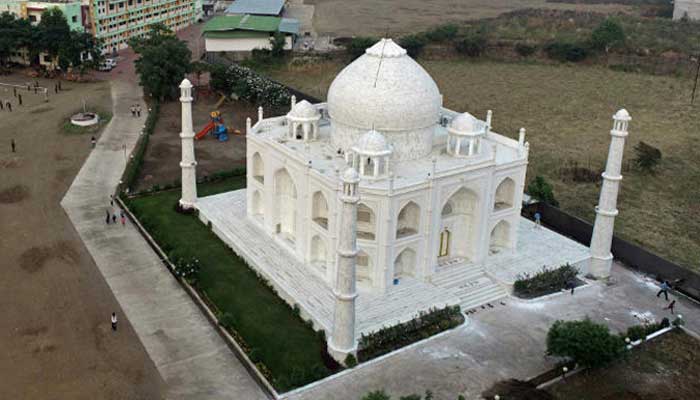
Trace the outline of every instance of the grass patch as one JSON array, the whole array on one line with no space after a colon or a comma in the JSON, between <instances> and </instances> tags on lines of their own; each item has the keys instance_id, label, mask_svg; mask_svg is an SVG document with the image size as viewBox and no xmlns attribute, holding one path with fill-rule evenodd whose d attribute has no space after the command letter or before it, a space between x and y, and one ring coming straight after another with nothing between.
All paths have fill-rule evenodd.
<instances>
[{"instance_id":1,"label":"grass patch","mask_svg":"<svg viewBox=\"0 0 700 400\"><path fill-rule=\"evenodd\" d=\"M62 132L65 134L79 135L90 134L96 134L100 131L111 121L112 117L112 113L105 111L97 111L100 118L98 123L94 125L90 126L79 126L72 124L69 116L63 123L62 128ZM76 113L71 113L72 115Z\"/></svg>"},{"instance_id":2,"label":"grass patch","mask_svg":"<svg viewBox=\"0 0 700 400\"><path fill-rule=\"evenodd\" d=\"M483 119L488 109L494 110L493 122L495 131L515 139L520 126L527 128L527 140L530 144L528 182L539 174L553 184L555 195L563 209L589 222L593 222L599 194L598 182L574 182L560 169L573 161L580 167L593 171L602 170L607 156L613 115L621 107L627 108L632 116L624 157L624 176L618 201L620 213L616 219L615 231L617 235L690 269L700 270L697 261L700 257L700 218L696 218L700 208L696 194L700 179L700 165L697 161L697 134L700 130L700 121L697 117L700 104L689 106L692 79L620 72L601 67L457 61L420 61L436 81L444 96L445 106L458 111L467 111ZM328 86L344 65L337 60L298 67L286 66L268 71L272 78L318 98L325 99ZM654 174L648 174L633 167L634 147L640 140L660 149L663 155Z\"/></svg>"},{"instance_id":3,"label":"grass patch","mask_svg":"<svg viewBox=\"0 0 700 400\"><path fill-rule=\"evenodd\" d=\"M197 288L226 318L226 325L232 327L248 349L251 360L266 366L262 370L268 369L271 382L278 391L286 391L327 376L333 372L324 364L325 340L304 321L229 248L193 215L183 215L175 212L174 207L180 196L180 191L168 191L127 200L128 205L153 237L169 255L174 252L180 257L200 259L201 268ZM198 185L198 191L201 197L245 187L245 176Z\"/></svg>"}]
</instances>

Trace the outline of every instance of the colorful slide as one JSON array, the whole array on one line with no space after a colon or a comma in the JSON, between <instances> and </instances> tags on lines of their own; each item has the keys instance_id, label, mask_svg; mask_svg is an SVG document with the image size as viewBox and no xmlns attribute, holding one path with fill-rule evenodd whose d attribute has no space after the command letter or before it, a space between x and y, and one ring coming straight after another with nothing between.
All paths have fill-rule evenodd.
<instances>
[{"instance_id":1,"label":"colorful slide","mask_svg":"<svg viewBox=\"0 0 700 400\"><path fill-rule=\"evenodd\" d=\"M195 139L197 140L202 138L203 137L208 133L215 127L215 123L214 121L210 121L204 128L195 135Z\"/></svg>"}]
</instances>

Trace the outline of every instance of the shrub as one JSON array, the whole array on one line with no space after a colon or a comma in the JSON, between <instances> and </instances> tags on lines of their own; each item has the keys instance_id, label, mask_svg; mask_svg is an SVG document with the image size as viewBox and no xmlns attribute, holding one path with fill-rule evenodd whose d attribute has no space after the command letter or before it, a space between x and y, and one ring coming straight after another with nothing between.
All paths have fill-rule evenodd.
<instances>
[{"instance_id":1,"label":"shrub","mask_svg":"<svg viewBox=\"0 0 700 400\"><path fill-rule=\"evenodd\" d=\"M640 141L634 148L636 154L636 158L634 160L635 164L644 172L654 172L655 168L661 159L662 155L661 151L657 148L650 145L642 141Z\"/></svg>"},{"instance_id":2,"label":"shrub","mask_svg":"<svg viewBox=\"0 0 700 400\"><path fill-rule=\"evenodd\" d=\"M623 44L625 40L625 35L621 24L616 20L612 18L607 18L594 29L591 34L591 47L597 50L603 50L607 53L612 47L618 46Z\"/></svg>"},{"instance_id":3,"label":"shrub","mask_svg":"<svg viewBox=\"0 0 700 400\"><path fill-rule=\"evenodd\" d=\"M523 381L515 379L509 379L496 382L488 389L481 393L482 398L487 399L493 399L497 394L503 399L536 400L555 400L554 396L543 389L537 389L537 385L529 381Z\"/></svg>"},{"instance_id":4,"label":"shrub","mask_svg":"<svg viewBox=\"0 0 700 400\"><path fill-rule=\"evenodd\" d=\"M230 331L234 331L236 326L236 320L234 316L230 313L225 311L219 320L219 324L225 328Z\"/></svg>"},{"instance_id":5,"label":"shrub","mask_svg":"<svg viewBox=\"0 0 700 400\"><path fill-rule=\"evenodd\" d=\"M142 137L139 140L125 169L121 179L122 183L120 186L119 190L128 192L129 188L134 184L140 172L143 162L143 160L150 136L152 134L159 116L160 108L160 104L155 101L149 111Z\"/></svg>"},{"instance_id":6,"label":"shrub","mask_svg":"<svg viewBox=\"0 0 700 400\"><path fill-rule=\"evenodd\" d=\"M567 264L555 269L549 269L545 267L534 275L527 274L519 274L514 284L514 291L516 295L520 297L531 298L540 296L556 292L566 287L568 282L575 281L578 274L578 269L567 263Z\"/></svg>"},{"instance_id":7,"label":"shrub","mask_svg":"<svg viewBox=\"0 0 700 400\"><path fill-rule=\"evenodd\" d=\"M425 33L425 37L428 41L437 42L442 42L452 40L455 38L458 32L458 26L454 24L446 24L437 27Z\"/></svg>"},{"instance_id":8,"label":"shrub","mask_svg":"<svg viewBox=\"0 0 700 400\"><path fill-rule=\"evenodd\" d=\"M472 33L463 38L456 43L455 48L458 53L465 55L469 57L478 57L482 55L485 51L487 47L488 43L487 37L482 33L478 32L476 33Z\"/></svg>"},{"instance_id":9,"label":"shrub","mask_svg":"<svg viewBox=\"0 0 700 400\"><path fill-rule=\"evenodd\" d=\"M514 48L516 52L517 53L521 56L524 57L528 57L534 54L537 50L537 46L524 43L517 43Z\"/></svg>"},{"instance_id":10,"label":"shrub","mask_svg":"<svg viewBox=\"0 0 700 400\"><path fill-rule=\"evenodd\" d=\"M562 357L569 357L582 366L594 368L605 365L621 356L625 350L625 343L623 338L618 335L611 334L607 326L600 324L596 324L587 318L581 321L556 321L549 330L547 337L547 354Z\"/></svg>"},{"instance_id":11,"label":"shrub","mask_svg":"<svg viewBox=\"0 0 700 400\"><path fill-rule=\"evenodd\" d=\"M345 366L349 368L352 368L356 366L357 365L357 361L356 357L352 354L348 354L345 359L344 362Z\"/></svg>"},{"instance_id":12,"label":"shrub","mask_svg":"<svg viewBox=\"0 0 700 400\"><path fill-rule=\"evenodd\" d=\"M398 44L406 50L408 55L413 58L417 58L419 56L426 44L425 38L419 35L410 35L399 38Z\"/></svg>"},{"instance_id":13,"label":"shrub","mask_svg":"<svg viewBox=\"0 0 700 400\"><path fill-rule=\"evenodd\" d=\"M628 338L632 341L634 341L642 339L646 339L647 336L657 331L665 328L670 326L670 323L666 317L661 322L641 325L637 325L629 327L626 332L624 338Z\"/></svg>"},{"instance_id":14,"label":"shrub","mask_svg":"<svg viewBox=\"0 0 700 400\"><path fill-rule=\"evenodd\" d=\"M345 44L346 51L350 56L353 60L359 57L365 53L365 50L375 44L378 40L373 37L361 37L355 37Z\"/></svg>"},{"instance_id":15,"label":"shrub","mask_svg":"<svg viewBox=\"0 0 700 400\"><path fill-rule=\"evenodd\" d=\"M369 393L364 396L363 396L361 400L389 400L392 398L387 394L386 394L384 390L377 390L379 391L374 391Z\"/></svg>"},{"instance_id":16,"label":"shrub","mask_svg":"<svg viewBox=\"0 0 700 400\"><path fill-rule=\"evenodd\" d=\"M553 193L553 189L552 185L545 180L543 176L536 176L534 180L530 182L527 188L527 193L531 196L540 201L554 206L558 206L558 202L555 198Z\"/></svg>"},{"instance_id":17,"label":"shrub","mask_svg":"<svg viewBox=\"0 0 700 400\"><path fill-rule=\"evenodd\" d=\"M192 285L196 285L198 281L199 276L201 267L200 266L200 261L194 257L188 259L180 258L175 259L173 263L174 265L174 271L175 275L185 280Z\"/></svg>"},{"instance_id":18,"label":"shrub","mask_svg":"<svg viewBox=\"0 0 700 400\"><path fill-rule=\"evenodd\" d=\"M216 67L212 68L210 86L215 89L225 93L238 95L237 96L257 105L278 106L284 106L288 105L291 99L291 93L285 86L261 76L249 68L234 64L226 68Z\"/></svg>"},{"instance_id":19,"label":"shrub","mask_svg":"<svg viewBox=\"0 0 700 400\"><path fill-rule=\"evenodd\" d=\"M359 349L357 357L361 361L365 361L382 355L390 352L396 349L415 342L456 326L464 320L458 305L441 309L432 309L427 312L422 312L414 319L401 324L385 328L367 335L361 335L358 345Z\"/></svg>"},{"instance_id":20,"label":"shrub","mask_svg":"<svg viewBox=\"0 0 700 400\"><path fill-rule=\"evenodd\" d=\"M579 44L571 42L555 41L548 44L543 48L549 58L563 62L565 61L574 62L578 62L584 60L588 55L585 47Z\"/></svg>"}]
</instances>

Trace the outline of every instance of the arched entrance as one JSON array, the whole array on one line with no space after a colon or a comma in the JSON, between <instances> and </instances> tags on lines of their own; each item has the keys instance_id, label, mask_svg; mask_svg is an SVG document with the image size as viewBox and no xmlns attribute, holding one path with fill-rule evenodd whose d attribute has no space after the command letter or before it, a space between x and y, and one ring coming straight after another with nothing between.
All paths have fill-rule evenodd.
<instances>
[{"instance_id":1,"label":"arched entrance","mask_svg":"<svg viewBox=\"0 0 700 400\"><path fill-rule=\"evenodd\" d=\"M291 241L295 241L296 228L295 226L297 217L296 214L297 206L296 201L297 197L297 193L295 185L291 177L286 169L281 169L275 173L274 180L275 200L276 208L275 232L279 234L286 239Z\"/></svg>"},{"instance_id":2,"label":"arched entrance","mask_svg":"<svg viewBox=\"0 0 700 400\"><path fill-rule=\"evenodd\" d=\"M489 251L490 255L497 254L508 248L510 243L510 225L507 221L503 220L495 225L491 232L490 236Z\"/></svg>"},{"instance_id":3,"label":"arched entrance","mask_svg":"<svg viewBox=\"0 0 700 400\"><path fill-rule=\"evenodd\" d=\"M474 236L476 220L476 211L478 207L478 197L476 193L471 190L462 187L449 197L445 203L441 211L441 227L438 246L439 246L438 257L442 259L459 258L472 259L475 253Z\"/></svg>"},{"instance_id":4,"label":"arched entrance","mask_svg":"<svg viewBox=\"0 0 700 400\"><path fill-rule=\"evenodd\" d=\"M515 182L510 178L505 178L498 186L495 193L494 200L494 210L498 210L507 209L513 207L513 202L515 191Z\"/></svg>"},{"instance_id":5,"label":"arched entrance","mask_svg":"<svg viewBox=\"0 0 700 400\"><path fill-rule=\"evenodd\" d=\"M414 277L416 268L416 252L410 248L406 248L396 257L394 265L394 278L398 279L406 277Z\"/></svg>"},{"instance_id":6,"label":"arched entrance","mask_svg":"<svg viewBox=\"0 0 700 400\"><path fill-rule=\"evenodd\" d=\"M324 241L317 234L311 239L310 259L311 263L322 271L326 271L327 259L327 249Z\"/></svg>"},{"instance_id":7,"label":"arched entrance","mask_svg":"<svg viewBox=\"0 0 700 400\"><path fill-rule=\"evenodd\" d=\"M397 239L417 234L419 230L420 218L420 208L414 201L410 201L402 208L398 215L396 237Z\"/></svg>"}]
</instances>

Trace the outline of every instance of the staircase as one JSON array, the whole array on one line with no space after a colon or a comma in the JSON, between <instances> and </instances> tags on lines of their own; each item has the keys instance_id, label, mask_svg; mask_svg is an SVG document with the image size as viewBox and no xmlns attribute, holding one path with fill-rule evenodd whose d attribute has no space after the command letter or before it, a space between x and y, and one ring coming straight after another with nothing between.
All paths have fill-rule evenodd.
<instances>
[{"instance_id":1,"label":"staircase","mask_svg":"<svg viewBox=\"0 0 700 400\"><path fill-rule=\"evenodd\" d=\"M496 301L507 296L506 290L486 275L484 271L480 266L471 264L461 264L441 268L430 280L433 284L443 289L450 291L460 299L460 306L463 311L467 311L473 308L492 302Z\"/></svg>"}]
</instances>

